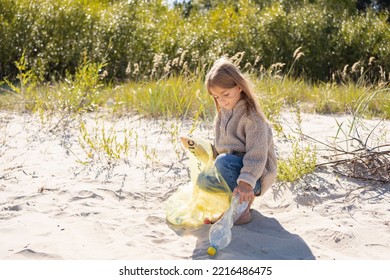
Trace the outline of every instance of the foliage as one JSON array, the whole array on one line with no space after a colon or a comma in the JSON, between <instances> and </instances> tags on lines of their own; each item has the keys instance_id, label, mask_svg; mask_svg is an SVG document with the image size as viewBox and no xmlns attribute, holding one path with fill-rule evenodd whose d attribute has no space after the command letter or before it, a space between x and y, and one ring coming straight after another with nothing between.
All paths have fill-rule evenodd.
<instances>
[{"instance_id":1,"label":"foliage","mask_svg":"<svg viewBox=\"0 0 390 280\"><path fill-rule=\"evenodd\" d=\"M297 0L293 1L272 0L212 1L192 1L169 8L163 0L140 0L136 1L118 0L65 0L61 1L39 0L1 0L0 6L0 80L7 78L12 82L19 73L13 61L19 61L23 54L29 62L29 67L37 71L36 76L43 75L46 81L62 79L67 73L74 74L81 63L84 51L88 53L88 59L93 63L107 62L106 71L110 80L133 80L158 79L167 74L164 68L170 68L169 75L187 72L195 73L207 69L216 58L226 54L232 56L240 52L244 53L240 62L241 67L248 65L269 68L277 62L290 62L291 54L300 46L306 54L290 75L316 81L329 81L334 73L358 61L368 61L372 56L385 73L390 72L390 25L387 11L369 7L363 13L356 10L356 1ZM369 69L372 73L368 77L379 80L378 69ZM182 64L172 64L175 59L181 60ZM160 71L153 71L158 61Z\"/></svg>"},{"instance_id":2,"label":"foliage","mask_svg":"<svg viewBox=\"0 0 390 280\"><path fill-rule=\"evenodd\" d=\"M292 144L292 153L289 157L284 159L280 159L278 163L278 170L277 179L281 181L292 182L297 180L307 174L311 173L315 170L317 161L316 154L316 150L309 146L305 147L301 147L297 141Z\"/></svg>"},{"instance_id":3,"label":"foliage","mask_svg":"<svg viewBox=\"0 0 390 280\"><path fill-rule=\"evenodd\" d=\"M96 121L92 131L88 131L84 122L80 123L79 143L86 156L86 161L79 161L84 164L88 164L92 161L97 161L110 164L116 160L128 158L129 154L133 139L138 139L134 136L136 132L125 129L119 133L113 125L108 129L96 119Z\"/></svg>"},{"instance_id":4,"label":"foliage","mask_svg":"<svg viewBox=\"0 0 390 280\"><path fill-rule=\"evenodd\" d=\"M280 181L293 182L297 180L307 174L314 172L317 162L317 150L316 146L305 144L304 139L304 135L302 129L302 120L300 104L297 102L292 109L294 114L294 119L296 123L296 127L294 132L298 134L298 137L290 134L286 136L286 139L290 141L291 145L292 145L291 154L286 157L286 155L280 155L280 158L278 160L278 166L277 179Z\"/></svg>"},{"instance_id":5,"label":"foliage","mask_svg":"<svg viewBox=\"0 0 390 280\"><path fill-rule=\"evenodd\" d=\"M1 86L0 91L6 92L0 96L0 109L14 109L37 112L42 116L44 112L59 114L65 119L96 110L107 110L118 116L125 114L132 113L154 118L168 118L193 119L195 125L200 120L212 120L214 116L214 106L212 100L206 91L203 82L204 72L181 72L184 74L168 76L171 70L156 62L155 67L150 73L157 72L164 77L158 80L152 79L145 81L130 81L120 84L103 84L106 77L106 62L94 63L88 59L85 51L83 57L74 74L67 72L66 77L57 82L43 83L40 77L35 75L36 69L27 67L28 62L24 56L14 64L19 68L16 84L6 80L9 90ZM286 65L282 63L276 63L269 68L257 67L256 63L249 65L242 69L247 76L253 81L262 108L267 117L274 123L274 127L277 132L281 132L279 121L280 113L285 106L294 106L299 102L304 111L326 114L359 112L362 117L379 117L390 120L390 109L389 88L386 81L372 85L366 81L365 67L371 66L360 63L356 66L337 74L337 78L341 83L334 82L313 84L308 83L303 80L289 76L304 55L301 49L297 49L294 53L289 69L284 69ZM231 58L238 63L242 58L242 52ZM163 62L172 66L180 64L180 60ZM353 69L358 67L359 71Z\"/></svg>"}]
</instances>

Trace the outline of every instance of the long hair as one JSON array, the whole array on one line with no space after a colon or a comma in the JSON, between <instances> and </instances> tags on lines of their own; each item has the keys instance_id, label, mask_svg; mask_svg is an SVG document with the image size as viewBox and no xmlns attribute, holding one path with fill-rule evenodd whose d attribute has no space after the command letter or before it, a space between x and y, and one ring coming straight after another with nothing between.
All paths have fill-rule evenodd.
<instances>
[{"instance_id":1,"label":"long hair","mask_svg":"<svg viewBox=\"0 0 390 280\"><path fill-rule=\"evenodd\" d=\"M251 83L233 63L225 57L223 57L217 60L207 74L205 80L205 84L206 88L210 95L211 95L210 89L216 86L227 89L237 86L242 90L242 98L246 101L247 109L256 112L264 121L268 121L261 109L259 103L255 94ZM216 99L213 98L216 109L219 115L221 109Z\"/></svg>"}]
</instances>

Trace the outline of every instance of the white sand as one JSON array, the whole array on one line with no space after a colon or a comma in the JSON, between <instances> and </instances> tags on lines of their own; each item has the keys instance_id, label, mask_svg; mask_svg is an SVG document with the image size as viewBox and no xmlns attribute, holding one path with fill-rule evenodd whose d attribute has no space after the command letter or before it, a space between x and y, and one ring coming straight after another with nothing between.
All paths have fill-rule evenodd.
<instances>
[{"instance_id":1,"label":"white sand","mask_svg":"<svg viewBox=\"0 0 390 280\"><path fill-rule=\"evenodd\" d=\"M56 125L54 119L43 125L38 117L0 112L0 259L66 259L70 260L127 259L131 260L226 259L375 259L390 259L390 183L386 185L343 177L323 168L294 184L277 183L264 197L256 199L253 208L253 220L250 224L233 227L233 241L215 257L207 256L209 224L197 229L173 227L166 222L164 202L177 188L189 181L187 157L177 141L179 135L188 133L192 124L162 121L149 121L135 117L125 117L105 124L106 130L112 124L120 142L125 127L132 132L131 148L127 160L118 160L109 165L105 159L92 161L86 165L79 164L77 160L87 160L86 154L79 145L79 127L61 125L53 132L48 131ZM330 141L337 133L336 116L303 115L302 129L305 134L322 141ZM279 157L291 153L291 143L276 134L275 138ZM390 122L384 122L374 131L382 143L389 143ZM292 114L284 113L282 121L285 133L290 135L289 128L297 128ZM196 136L212 139L211 126L197 127ZM347 129L351 117L337 117L337 121ZM92 114L86 125L91 132L97 124ZM375 125L378 121L367 121L370 126ZM102 129L100 118L96 129ZM324 155L330 151L318 151Z\"/></svg>"}]
</instances>

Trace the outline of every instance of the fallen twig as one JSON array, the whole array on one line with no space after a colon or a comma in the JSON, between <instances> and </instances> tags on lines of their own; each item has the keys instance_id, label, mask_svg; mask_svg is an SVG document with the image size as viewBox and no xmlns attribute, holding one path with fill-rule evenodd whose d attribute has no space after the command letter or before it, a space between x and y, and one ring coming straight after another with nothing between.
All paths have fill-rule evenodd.
<instances>
[{"instance_id":1,"label":"fallen twig","mask_svg":"<svg viewBox=\"0 0 390 280\"><path fill-rule=\"evenodd\" d=\"M366 180L384 183L390 183L390 144L382 144L375 147L367 147L367 141L361 141L358 139L352 138L345 141L358 141L361 147L352 151L347 151L318 140L310 136L300 133L301 135L326 147L333 154L327 157L329 161L316 164L316 167L326 166L330 166L335 173L345 176L361 180ZM369 135L370 136L373 131L371 131Z\"/></svg>"}]
</instances>

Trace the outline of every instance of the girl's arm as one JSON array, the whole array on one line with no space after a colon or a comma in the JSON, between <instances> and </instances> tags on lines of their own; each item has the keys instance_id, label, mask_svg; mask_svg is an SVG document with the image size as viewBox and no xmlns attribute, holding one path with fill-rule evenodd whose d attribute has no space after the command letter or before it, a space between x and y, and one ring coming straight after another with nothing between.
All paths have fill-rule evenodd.
<instances>
[{"instance_id":1,"label":"girl's arm","mask_svg":"<svg viewBox=\"0 0 390 280\"><path fill-rule=\"evenodd\" d=\"M243 181L249 184L253 189L257 180L260 178L264 171L267 162L268 152L268 124L258 118L254 117L248 122L245 129L246 135L246 152L243 159L243 168L241 169L241 173L237 181Z\"/></svg>"}]
</instances>

